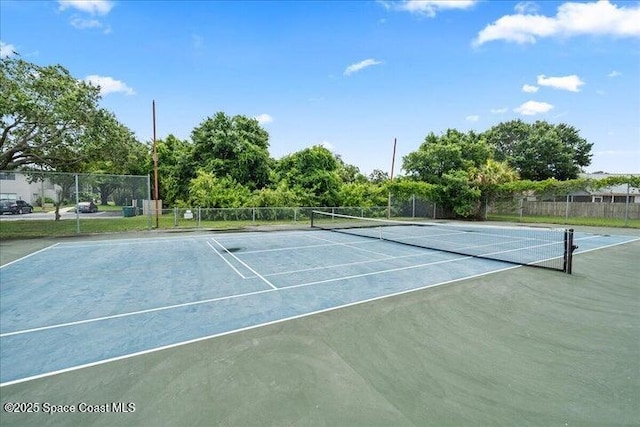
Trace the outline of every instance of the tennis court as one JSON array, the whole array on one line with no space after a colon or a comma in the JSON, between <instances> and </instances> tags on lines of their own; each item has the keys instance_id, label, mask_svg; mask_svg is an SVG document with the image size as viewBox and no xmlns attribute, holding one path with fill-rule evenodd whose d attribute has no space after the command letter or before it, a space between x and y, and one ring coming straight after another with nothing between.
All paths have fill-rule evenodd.
<instances>
[{"instance_id":1,"label":"tennis court","mask_svg":"<svg viewBox=\"0 0 640 427\"><path fill-rule=\"evenodd\" d=\"M281 322L324 317L340 308L339 312L357 311L375 303L384 305L387 301L456 282L503 276L516 269L555 281L575 281L575 275L517 266L503 261L422 248L364 236L336 233L326 230L295 230L274 232L217 233L133 239L85 240L59 242L2 266L0 353L0 379L3 402L35 399L32 388L81 374L118 388L113 380L121 374L120 367L174 351L198 353L202 346L262 331L289 327ZM638 237L575 232L576 255L598 249L637 246ZM306 408L284 419L290 424L306 424L305 419L326 419L346 426L348 420L365 425L372 415L352 415L337 421L336 414L305 418ZM132 398L137 406L135 424L153 424L150 418L136 418L148 411L154 399L131 396L124 377L119 402ZM86 383L78 383L77 389L45 397L52 404L76 404ZM226 417L221 424L273 424L264 408L241 421ZM3 423L24 423L25 419L42 426L41 414L3 414ZM229 348L217 354L203 353L211 370L235 362L217 358ZM377 420L385 424L416 424L416 419L394 419L391 413L390 418ZM80 419L109 425L110 419L86 413ZM323 372L315 381L340 382L333 372ZM259 382L260 387L281 393L276 382ZM153 385L156 373L148 372L137 380ZM60 415L47 418L47 422L64 424L69 420ZM291 348L270 347L269 352L291 354ZM207 368L194 376L207 383ZM362 359L372 350L369 344L362 344ZM213 410L222 415L230 409L223 406ZM204 403L192 403L196 414ZM506 252L513 252L513 243L508 241ZM301 348L300 357L313 357ZM345 387L359 388L347 380ZM393 367L377 366L382 372ZM352 403L361 409L358 397ZM638 391L637 382L629 389ZM195 417L195 424L206 422ZM527 259L526 263L545 261ZM249 389L257 384L244 383ZM246 390L248 400L252 391Z\"/></svg>"}]
</instances>

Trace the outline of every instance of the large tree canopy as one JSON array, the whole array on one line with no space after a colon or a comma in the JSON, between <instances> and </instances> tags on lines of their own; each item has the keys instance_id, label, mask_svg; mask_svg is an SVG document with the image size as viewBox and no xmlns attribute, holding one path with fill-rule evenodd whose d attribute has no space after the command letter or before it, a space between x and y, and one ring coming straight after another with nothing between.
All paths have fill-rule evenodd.
<instances>
[{"instance_id":1,"label":"large tree canopy","mask_svg":"<svg viewBox=\"0 0 640 427\"><path fill-rule=\"evenodd\" d=\"M15 169L23 167L37 166L57 170L78 170L80 164L86 161L86 156L95 154L95 142L87 137L104 116L98 107L99 89L76 79L62 66L40 66L15 58L1 58L0 63L0 169ZM93 144L92 150L86 150L87 146Z\"/></svg>"},{"instance_id":2,"label":"large tree canopy","mask_svg":"<svg viewBox=\"0 0 640 427\"><path fill-rule=\"evenodd\" d=\"M474 133L470 132L465 134L453 129L449 129L442 135L438 136L433 133L428 135L418 149L403 158L403 169L412 177L428 183L437 184L442 184L446 174L460 170L467 171L484 164L491 156L491 150L484 140Z\"/></svg>"},{"instance_id":3,"label":"large tree canopy","mask_svg":"<svg viewBox=\"0 0 640 427\"><path fill-rule=\"evenodd\" d=\"M193 146L191 163L196 167L200 168L218 177L228 177L252 190L265 187L269 182L269 171L270 159L268 149L269 134L259 124L257 120L240 115L230 117L219 111L213 118L208 118L199 126L193 130L192 135Z\"/></svg>"},{"instance_id":4,"label":"large tree canopy","mask_svg":"<svg viewBox=\"0 0 640 427\"><path fill-rule=\"evenodd\" d=\"M593 144L580 137L578 129L566 124L553 125L543 121L537 121L531 124L518 120L497 124L483 134L489 144L494 148L496 160L505 161L519 173L522 179L541 181L550 178L561 180L575 179L583 168L591 163L591 151Z\"/></svg>"},{"instance_id":5,"label":"large tree canopy","mask_svg":"<svg viewBox=\"0 0 640 427\"><path fill-rule=\"evenodd\" d=\"M303 195L305 204L309 206L336 206L339 202L338 193L343 182L340 176L340 163L328 149L318 145L294 153L284 157L276 163L276 181L284 182L287 187Z\"/></svg>"}]
</instances>

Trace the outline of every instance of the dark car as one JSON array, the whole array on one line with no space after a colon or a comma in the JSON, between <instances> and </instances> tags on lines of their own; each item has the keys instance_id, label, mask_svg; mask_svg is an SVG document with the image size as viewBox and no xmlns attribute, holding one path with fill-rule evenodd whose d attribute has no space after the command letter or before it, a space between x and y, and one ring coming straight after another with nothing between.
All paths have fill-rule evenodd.
<instances>
[{"instance_id":1,"label":"dark car","mask_svg":"<svg viewBox=\"0 0 640 427\"><path fill-rule=\"evenodd\" d=\"M15 214L20 214L31 213L33 210L33 206L26 202L22 200L10 200L6 199L0 201L0 214L8 213Z\"/></svg>"},{"instance_id":2,"label":"dark car","mask_svg":"<svg viewBox=\"0 0 640 427\"><path fill-rule=\"evenodd\" d=\"M13 201L9 200L0 200L0 214L3 214L8 213L13 214L14 212L13 207L12 209L13 203Z\"/></svg>"},{"instance_id":3,"label":"dark car","mask_svg":"<svg viewBox=\"0 0 640 427\"><path fill-rule=\"evenodd\" d=\"M98 209L97 205L93 202L80 202L78 205L78 212L83 213L93 213L98 211Z\"/></svg>"}]
</instances>

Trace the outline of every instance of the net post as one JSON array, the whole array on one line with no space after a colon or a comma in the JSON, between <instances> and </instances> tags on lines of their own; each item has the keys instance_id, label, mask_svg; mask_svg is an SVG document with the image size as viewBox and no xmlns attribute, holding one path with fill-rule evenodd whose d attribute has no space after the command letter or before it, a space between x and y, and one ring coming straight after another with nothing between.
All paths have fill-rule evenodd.
<instances>
[{"instance_id":1,"label":"net post","mask_svg":"<svg viewBox=\"0 0 640 427\"><path fill-rule=\"evenodd\" d=\"M573 251L578 248L574 244L574 229L566 229L564 235L564 260L563 271L568 274L572 274L572 265Z\"/></svg>"},{"instance_id":2,"label":"net post","mask_svg":"<svg viewBox=\"0 0 640 427\"><path fill-rule=\"evenodd\" d=\"M315 227L314 226L314 221L315 211L313 210L311 210L310 220L311 224L311 228Z\"/></svg>"}]
</instances>

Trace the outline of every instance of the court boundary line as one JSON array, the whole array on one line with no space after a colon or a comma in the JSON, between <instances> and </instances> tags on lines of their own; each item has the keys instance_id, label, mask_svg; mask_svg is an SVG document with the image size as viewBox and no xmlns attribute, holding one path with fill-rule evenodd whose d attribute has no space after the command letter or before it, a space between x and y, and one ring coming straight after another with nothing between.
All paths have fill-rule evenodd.
<instances>
[{"instance_id":1,"label":"court boundary line","mask_svg":"<svg viewBox=\"0 0 640 427\"><path fill-rule=\"evenodd\" d=\"M317 237L311 237L317 240L322 240L332 243L298 246L284 247L280 248L264 249L260 249L245 251L241 252L244 254L250 254L272 252L284 251L289 250L304 249L324 247L345 245L345 243L341 243L329 240L325 240ZM368 238L365 240L359 240L350 244L364 244L369 243L372 241ZM360 236L354 236L357 237L362 237Z\"/></svg>"},{"instance_id":2,"label":"court boundary line","mask_svg":"<svg viewBox=\"0 0 640 427\"><path fill-rule=\"evenodd\" d=\"M375 297L363 300L289 317L220 333L150 349L80 365L23 378L0 383L0 388L73 371L126 359L182 346L219 337L267 326L314 315L396 296L470 279L523 267L521 264L500 269L446 281ZM604 246L592 248L579 253L585 253L639 241L639 237L633 239ZM274 288L245 294L245 295L273 292ZM146 312L163 310L168 308L162 307L144 311ZM201 302L193 302L177 305L182 306L194 305ZM50 248L48 247L23 257L25 258ZM243 294L232 296L217 299L233 298L243 296ZM114 318L132 314L125 313L120 315L110 316ZM87 323L98 319L88 319L79 323ZM63 326L53 326L41 328L39 330ZM284 290L288 288L278 288L274 290ZM13 335L16 333L8 333Z\"/></svg>"},{"instance_id":3,"label":"court boundary line","mask_svg":"<svg viewBox=\"0 0 640 427\"><path fill-rule=\"evenodd\" d=\"M226 249L223 245L218 242L215 238L211 237L210 239L223 249L223 250L236 260L263 281L274 290L275 290L279 289L268 280L259 273L252 268L232 253Z\"/></svg>"},{"instance_id":4,"label":"court boundary line","mask_svg":"<svg viewBox=\"0 0 640 427\"><path fill-rule=\"evenodd\" d=\"M346 263L323 266L313 267L302 269L285 271L267 274L264 276L269 277L291 274L324 269L330 269L336 267L346 267L360 265L364 264L385 262L388 261L401 260L406 258L432 256L437 253L442 253L441 251L429 250L422 249L420 253L409 254L382 259L378 259L362 261L357 261Z\"/></svg>"},{"instance_id":5,"label":"court boundary line","mask_svg":"<svg viewBox=\"0 0 640 427\"><path fill-rule=\"evenodd\" d=\"M206 241L207 245L230 267L243 279L248 279L237 269L225 258L222 255L209 241ZM226 253L230 253L229 251L225 249Z\"/></svg>"},{"instance_id":6,"label":"court boundary line","mask_svg":"<svg viewBox=\"0 0 640 427\"><path fill-rule=\"evenodd\" d=\"M630 240L623 242L613 243L609 245L592 248L584 250L579 250L579 247L577 250L574 254L577 255L597 250L604 249L624 244L640 241L640 237L635 237L631 240ZM590 237L583 237L575 240L585 240L589 238ZM630 236L623 236L626 237L632 237ZM601 234L600 237L602 236Z\"/></svg>"},{"instance_id":7,"label":"court boundary line","mask_svg":"<svg viewBox=\"0 0 640 427\"><path fill-rule=\"evenodd\" d=\"M34 252L26 255L15 260L14 260L2 265L0 265L0 269L1 269L8 266L40 253L53 248L59 245L60 245L60 243L56 243L51 245Z\"/></svg>"},{"instance_id":8,"label":"court boundary line","mask_svg":"<svg viewBox=\"0 0 640 427\"><path fill-rule=\"evenodd\" d=\"M509 267L446 281L397 292L337 306L262 323L216 334L154 348L116 357L106 359L37 375L0 383L0 388L56 375L126 359L195 343L219 337L246 331L301 318L354 306L401 295L426 289L484 276L522 267L523 266L509 266ZM256 293L272 292L275 290L267 290L259 291Z\"/></svg>"},{"instance_id":9,"label":"court boundary line","mask_svg":"<svg viewBox=\"0 0 640 427\"><path fill-rule=\"evenodd\" d=\"M310 282L282 287L242 293L171 305L140 310L112 315L74 321L57 324L26 329L10 332L0 334L0 338L47 330L79 325L137 315L169 310L177 308L206 304L223 300L245 297L270 292L278 291L323 283L379 274L383 274L431 265L468 259L477 258L472 256L464 256L460 258L455 258L448 260L441 260L428 263L372 272L338 278L326 279L322 281ZM577 253L584 253L592 251L616 246L633 242L640 240L640 238L635 238L631 240L616 243L579 252ZM497 262L505 262L503 261L479 258L480 259ZM387 260L374 260L378 262Z\"/></svg>"},{"instance_id":10,"label":"court boundary line","mask_svg":"<svg viewBox=\"0 0 640 427\"><path fill-rule=\"evenodd\" d=\"M57 324L26 329L10 332L0 334L0 338L54 329L91 323L108 320L144 314L197 305L201 305L219 301L228 300L256 295L264 293L280 291L318 284L318 283L311 282L309 283L298 284L279 288L275 287L268 289L224 296L189 302L123 313L112 315L74 321ZM406 270L446 262L452 262L474 257L465 256L461 258L456 258L448 260L440 260L429 263L425 263L414 266L398 267L398 268L367 273L365 275L384 274L391 272ZM341 278L328 279L328 281L337 281L352 278L352 276L345 276Z\"/></svg>"},{"instance_id":11,"label":"court boundary line","mask_svg":"<svg viewBox=\"0 0 640 427\"><path fill-rule=\"evenodd\" d=\"M321 237L311 236L314 239L322 241L334 243L338 245L339 246L343 246L361 251L378 255L384 256L387 258L392 258L392 256L391 255L362 248L355 246L351 246L354 244L350 243L337 243L331 240L322 238Z\"/></svg>"},{"instance_id":12,"label":"court boundary line","mask_svg":"<svg viewBox=\"0 0 640 427\"><path fill-rule=\"evenodd\" d=\"M393 272L425 267L435 265L452 262L455 262L467 259L472 259L475 257L467 256L459 258L455 258L448 260L442 260L426 263L404 267L401 267L390 269L358 274L336 278L326 279L318 281L310 282L288 286L283 286L281 290L290 289L294 289L300 287L326 283L343 280L347 280L357 278L370 276L380 274L384 274ZM500 261L499 262L504 264L504 262Z\"/></svg>"}]
</instances>

